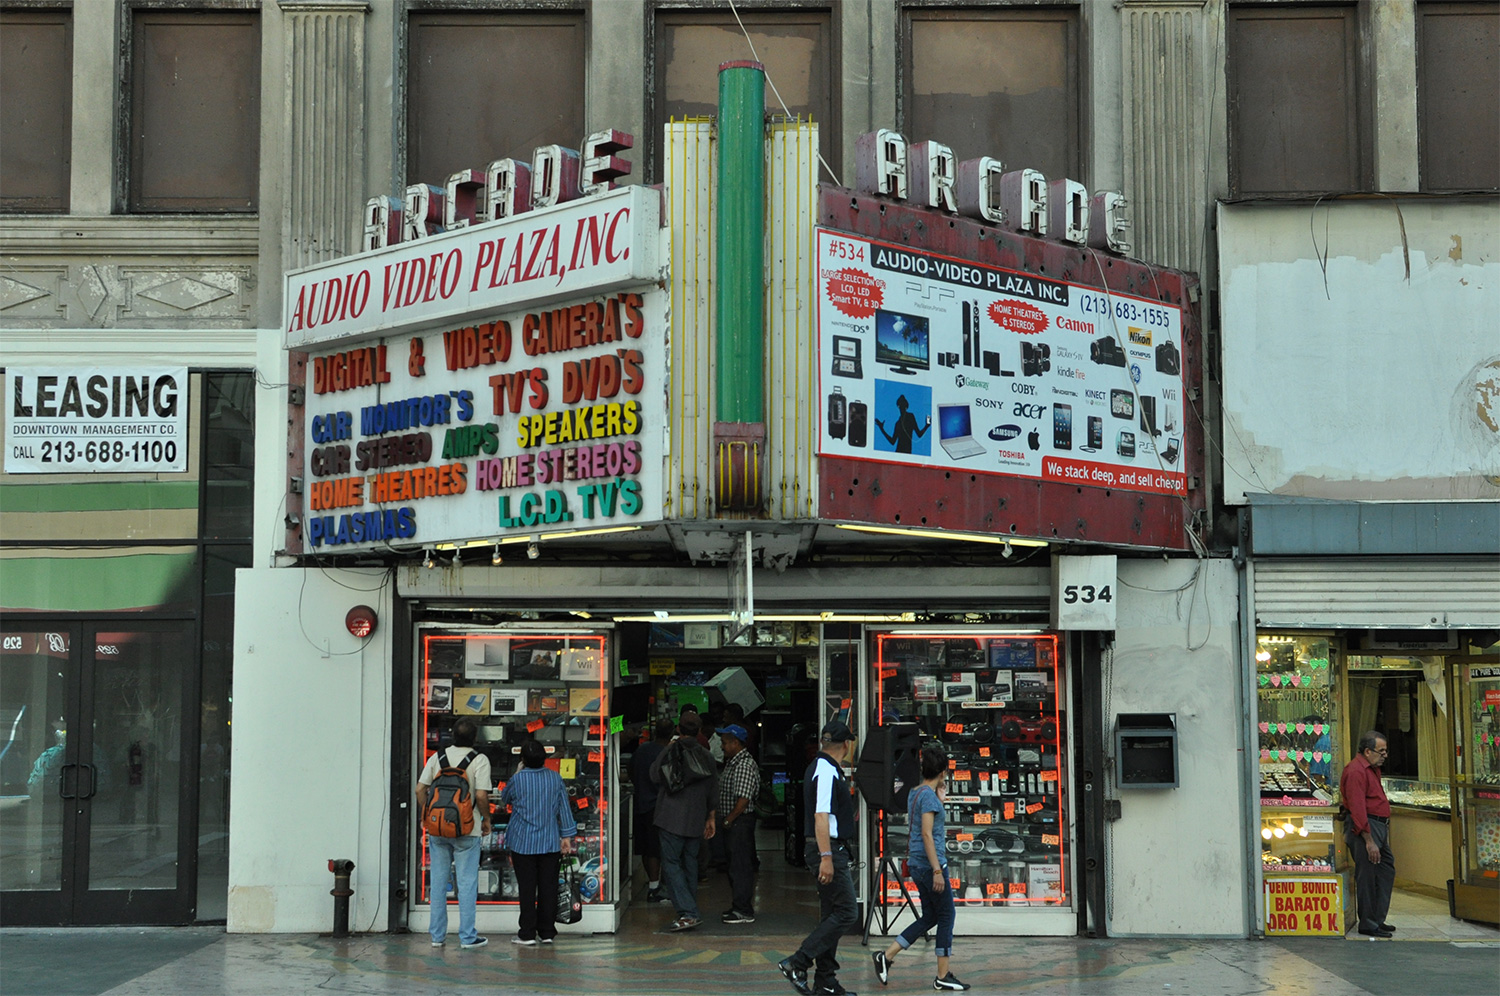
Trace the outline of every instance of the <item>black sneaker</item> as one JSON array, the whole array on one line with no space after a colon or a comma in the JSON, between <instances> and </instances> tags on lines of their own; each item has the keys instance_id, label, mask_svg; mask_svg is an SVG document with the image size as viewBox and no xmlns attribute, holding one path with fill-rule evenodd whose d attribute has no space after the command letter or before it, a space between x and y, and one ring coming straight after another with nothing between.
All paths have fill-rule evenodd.
<instances>
[{"instance_id":1,"label":"black sneaker","mask_svg":"<svg viewBox=\"0 0 1500 996\"><path fill-rule=\"evenodd\" d=\"M722 922L726 924L749 924L755 922L755 917L752 913L748 913L732 910L723 914L722 918Z\"/></svg>"},{"instance_id":2,"label":"black sneaker","mask_svg":"<svg viewBox=\"0 0 1500 996\"><path fill-rule=\"evenodd\" d=\"M877 976L882 985L887 985L890 968L890 964L884 951L877 951L871 954Z\"/></svg>"},{"instance_id":3,"label":"black sneaker","mask_svg":"<svg viewBox=\"0 0 1500 996\"><path fill-rule=\"evenodd\" d=\"M937 991L964 991L969 990L971 986L960 981L950 972L942 978L935 978L933 988Z\"/></svg>"},{"instance_id":4,"label":"black sneaker","mask_svg":"<svg viewBox=\"0 0 1500 996\"><path fill-rule=\"evenodd\" d=\"M648 889L646 896L646 902L651 903L663 903L668 901L660 888L656 889Z\"/></svg>"},{"instance_id":5,"label":"black sneaker","mask_svg":"<svg viewBox=\"0 0 1500 996\"><path fill-rule=\"evenodd\" d=\"M813 990L808 981L806 970L795 968L788 958L778 963L777 968L797 992L803 996L812 996Z\"/></svg>"},{"instance_id":6,"label":"black sneaker","mask_svg":"<svg viewBox=\"0 0 1500 996\"><path fill-rule=\"evenodd\" d=\"M845 989L839 982L835 981L832 983L821 987L816 990L817 996L858 996L855 992Z\"/></svg>"}]
</instances>

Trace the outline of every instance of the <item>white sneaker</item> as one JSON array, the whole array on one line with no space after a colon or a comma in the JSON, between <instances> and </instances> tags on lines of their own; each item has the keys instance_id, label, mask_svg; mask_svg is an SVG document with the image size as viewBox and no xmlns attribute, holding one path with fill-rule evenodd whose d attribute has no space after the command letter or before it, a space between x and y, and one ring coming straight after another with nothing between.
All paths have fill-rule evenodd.
<instances>
[{"instance_id":1,"label":"white sneaker","mask_svg":"<svg viewBox=\"0 0 1500 996\"><path fill-rule=\"evenodd\" d=\"M524 946L534 946L538 943L536 939L526 939L517 935L510 940L514 944Z\"/></svg>"}]
</instances>

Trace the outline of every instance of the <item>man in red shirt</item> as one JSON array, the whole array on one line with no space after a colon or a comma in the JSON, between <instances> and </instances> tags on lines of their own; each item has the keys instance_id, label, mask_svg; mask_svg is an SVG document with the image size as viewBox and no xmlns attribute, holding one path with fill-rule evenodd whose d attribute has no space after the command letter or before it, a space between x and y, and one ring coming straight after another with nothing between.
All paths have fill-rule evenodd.
<instances>
[{"instance_id":1,"label":"man in red shirt","mask_svg":"<svg viewBox=\"0 0 1500 996\"><path fill-rule=\"evenodd\" d=\"M1357 755L1344 767L1340 781L1341 802L1346 811L1345 838L1354 863L1360 934L1386 938L1393 937L1394 927L1384 921L1389 909L1395 876L1394 860L1389 841L1390 804L1381 784L1380 769L1388 754L1387 739L1376 731L1367 731L1360 736Z\"/></svg>"}]
</instances>

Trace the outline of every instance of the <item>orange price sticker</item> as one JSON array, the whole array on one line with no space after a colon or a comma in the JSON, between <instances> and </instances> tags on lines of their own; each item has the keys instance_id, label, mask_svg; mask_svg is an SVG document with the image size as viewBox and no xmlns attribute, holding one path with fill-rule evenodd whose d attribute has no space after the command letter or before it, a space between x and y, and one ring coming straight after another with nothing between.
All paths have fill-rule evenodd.
<instances>
[{"instance_id":1,"label":"orange price sticker","mask_svg":"<svg viewBox=\"0 0 1500 996\"><path fill-rule=\"evenodd\" d=\"M950 879L950 888L956 892L960 887L960 880L955 877Z\"/></svg>"},{"instance_id":2,"label":"orange price sticker","mask_svg":"<svg viewBox=\"0 0 1500 996\"><path fill-rule=\"evenodd\" d=\"M527 731L533 733L539 730L545 726L545 721L541 718L528 722L526 727Z\"/></svg>"},{"instance_id":3,"label":"orange price sticker","mask_svg":"<svg viewBox=\"0 0 1500 996\"><path fill-rule=\"evenodd\" d=\"M1008 893L1011 895L1017 895L1024 896L1026 892L1026 887L1025 883L1017 883L1008 883Z\"/></svg>"},{"instance_id":4,"label":"orange price sticker","mask_svg":"<svg viewBox=\"0 0 1500 996\"><path fill-rule=\"evenodd\" d=\"M988 825L992 823L992 814L985 812L979 812L974 814L973 819L973 823L977 825Z\"/></svg>"},{"instance_id":5,"label":"orange price sticker","mask_svg":"<svg viewBox=\"0 0 1500 996\"><path fill-rule=\"evenodd\" d=\"M998 771L998 777L1003 781L1008 780L1009 776L1008 770L1002 769Z\"/></svg>"},{"instance_id":6,"label":"orange price sticker","mask_svg":"<svg viewBox=\"0 0 1500 996\"><path fill-rule=\"evenodd\" d=\"M587 756L588 763L602 763L604 759L603 753L598 751L590 751Z\"/></svg>"},{"instance_id":7,"label":"orange price sticker","mask_svg":"<svg viewBox=\"0 0 1500 996\"><path fill-rule=\"evenodd\" d=\"M900 671L896 668L885 668L880 671L880 679L883 680L895 677Z\"/></svg>"},{"instance_id":8,"label":"orange price sticker","mask_svg":"<svg viewBox=\"0 0 1500 996\"><path fill-rule=\"evenodd\" d=\"M956 770L957 763L956 759L950 759L948 765L950 770Z\"/></svg>"},{"instance_id":9,"label":"orange price sticker","mask_svg":"<svg viewBox=\"0 0 1500 996\"><path fill-rule=\"evenodd\" d=\"M590 801L588 797L583 797L578 799L577 806L580 810L588 808L590 804Z\"/></svg>"},{"instance_id":10,"label":"orange price sticker","mask_svg":"<svg viewBox=\"0 0 1500 996\"><path fill-rule=\"evenodd\" d=\"M988 747L981 747L979 753L981 757L985 757L987 758L991 756L991 749Z\"/></svg>"},{"instance_id":11,"label":"orange price sticker","mask_svg":"<svg viewBox=\"0 0 1500 996\"><path fill-rule=\"evenodd\" d=\"M1047 834L1043 834L1041 837L1041 841L1044 846L1055 846L1059 845L1060 841L1059 835Z\"/></svg>"},{"instance_id":12,"label":"orange price sticker","mask_svg":"<svg viewBox=\"0 0 1500 996\"><path fill-rule=\"evenodd\" d=\"M956 781L969 781L972 777L971 771L964 769L957 769L953 771L951 778Z\"/></svg>"},{"instance_id":13,"label":"orange price sticker","mask_svg":"<svg viewBox=\"0 0 1500 996\"><path fill-rule=\"evenodd\" d=\"M841 704L840 708L843 710L847 710L851 708L852 703L852 699L846 698L841 700Z\"/></svg>"},{"instance_id":14,"label":"orange price sticker","mask_svg":"<svg viewBox=\"0 0 1500 996\"><path fill-rule=\"evenodd\" d=\"M1045 770L1040 773L1040 780L1044 782L1054 781L1058 781L1058 772L1054 770Z\"/></svg>"},{"instance_id":15,"label":"orange price sticker","mask_svg":"<svg viewBox=\"0 0 1500 996\"><path fill-rule=\"evenodd\" d=\"M987 883L985 889L986 895L993 896L999 896L1004 894L1005 883Z\"/></svg>"},{"instance_id":16,"label":"orange price sticker","mask_svg":"<svg viewBox=\"0 0 1500 996\"><path fill-rule=\"evenodd\" d=\"M1043 807L1043 803L1032 803L1026 807L1026 814L1033 814L1040 811Z\"/></svg>"},{"instance_id":17,"label":"orange price sticker","mask_svg":"<svg viewBox=\"0 0 1500 996\"><path fill-rule=\"evenodd\" d=\"M1003 805L1003 818L1008 821L1013 819L1015 814L1015 804L1012 802L1005 802Z\"/></svg>"},{"instance_id":18,"label":"orange price sticker","mask_svg":"<svg viewBox=\"0 0 1500 996\"><path fill-rule=\"evenodd\" d=\"M958 841L972 841L974 837L973 833L960 832L955 835L955 839Z\"/></svg>"},{"instance_id":19,"label":"orange price sticker","mask_svg":"<svg viewBox=\"0 0 1500 996\"><path fill-rule=\"evenodd\" d=\"M963 723L957 723L951 722L946 724L945 729L945 733L961 734L963 733L964 727Z\"/></svg>"}]
</instances>

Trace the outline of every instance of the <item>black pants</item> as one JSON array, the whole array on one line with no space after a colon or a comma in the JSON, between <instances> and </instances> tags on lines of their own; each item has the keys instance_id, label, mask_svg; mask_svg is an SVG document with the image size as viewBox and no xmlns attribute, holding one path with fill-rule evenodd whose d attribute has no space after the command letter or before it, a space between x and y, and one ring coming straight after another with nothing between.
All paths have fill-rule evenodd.
<instances>
[{"instance_id":1,"label":"black pants","mask_svg":"<svg viewBox=\"0 0 1500 996\"><path fill-rule=\"evenodd\" d=\"M559 890L560 852L529 855L512 853L511 860L516 874L519 892L519 921L518 936L524 939L547 939L557 936L556 918Z\"/></svg>"},{"instance_id":2,"label":"black pants","mask_svg":"<svg viewBox=\"0 0 1500 996\"><path fill-rule=\"evenodd\" d=\"M743 813L731 825L723 826L728 863L728 873L731 889L733 910L750 915L754 914L755 844L756 817L750 813Z\"/></svg>"},{"instance_id":3,"label":"black pants","mask_svg":"<svg viewBox=\"0 0 1500 996\"><path fill-rule=\"evenodd\" d=\"M1376 930L1388 915L1395 877L1394 859L1389 842L1389 823L1371 818L1369 824L1373 841L1380 850L1380 862L1370 863L1363 838L1346 832L1346 842L1354 863L1359 929Z\"/></svg>"},{"instance_id":4,"label":"black pants","mask_svg":"<svg viewBox=\"0 0 1500 996\"><path fill-rule=\"evenodd\" d=\"M832 849L833 876L829 883L818 882L818 892L822 919L789 960L795 968L805 970L815 965L814 988L832 987L838 969L837 950L840 939L858 920L857 898L852 874L850 854L846 846L834 842ZM805 853L808 868L816 875L821 861L816 840L807 841Z\"/></svg>"}]
</instances>

